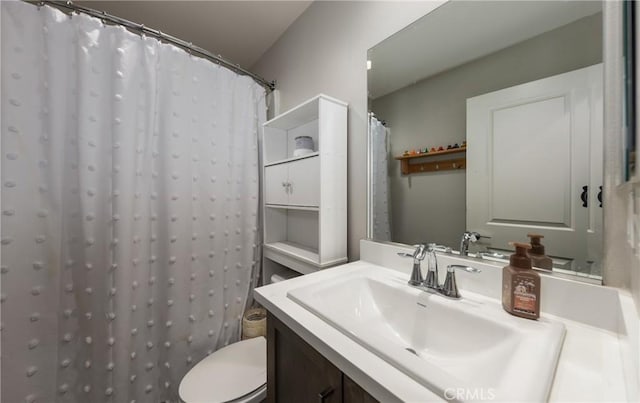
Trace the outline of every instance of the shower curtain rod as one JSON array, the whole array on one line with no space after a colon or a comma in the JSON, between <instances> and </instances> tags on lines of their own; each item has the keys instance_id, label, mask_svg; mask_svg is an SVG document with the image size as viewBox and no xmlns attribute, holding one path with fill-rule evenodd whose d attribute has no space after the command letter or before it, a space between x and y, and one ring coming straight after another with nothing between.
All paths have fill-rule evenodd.
<instances>
[{"instance_id":1,"label":"shower curtain rod","mask_svg":"<svg viewBox=\"0 0 640 403\"><path fill-rule=\"evenodd\" d=\"M77 5L70 1L64 1L44 0L38 1L24 0L27 2L39 6L48 5L59 9L63 9L80 12L114 24L123 26L129 30L142 34L151 36L157 39L177 46L192 54L208 59L233 71L239 74L248 76L267 89L268 92L275 90L276 86L276 82L267 80L225 59L219 55L215 55L208 51L191 43L180 39L157 30L151 29L142 24L138 24L128 20L109 14L105 12Z\"/></svg>"}]
</instances>

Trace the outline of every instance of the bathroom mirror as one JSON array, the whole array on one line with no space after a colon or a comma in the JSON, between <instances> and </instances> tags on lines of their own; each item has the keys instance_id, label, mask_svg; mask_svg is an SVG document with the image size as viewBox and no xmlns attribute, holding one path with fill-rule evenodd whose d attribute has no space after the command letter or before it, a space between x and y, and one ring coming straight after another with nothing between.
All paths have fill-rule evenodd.
<instances>
[{"instance_id":1,"label":"bathroom mirror","mask_svg":"<svg viewBox=\"0 0 640 403\"><path fill-rule=\"evenodd\" d=\"M471 230L487 237L469 245L469 254L485 252L484 258L509 257L509 241L528 241L527 234L532 232L544 235L543 243L554 262L554 271L600 281L602 257L602 91L602 3L595 1L548 2L540 1L487 1L475 2L451 0L368 51L369 158L369 192L368 237L374 240L410 244L430 242L459 251L462 234Z\"/></svg>"}]
</instances>

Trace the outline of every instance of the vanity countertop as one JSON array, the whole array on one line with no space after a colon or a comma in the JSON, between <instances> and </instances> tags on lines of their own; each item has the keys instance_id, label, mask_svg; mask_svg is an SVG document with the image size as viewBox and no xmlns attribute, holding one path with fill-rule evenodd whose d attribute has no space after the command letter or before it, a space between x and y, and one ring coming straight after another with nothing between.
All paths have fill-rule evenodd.
<instances>
[{"instance_id":1,"label":"vanity countertop","mask_svg":"<svg viewBox=\"0 0 640 403\"><path fill-rule=\"evenodd\" d=\"M375 264L363 261L359 261L255 289L255 299L347 375L377 399L384 402L401 401L411 402L444 401L442 397L435 394L385 361L287 297L288 291L300 287L326 281ZM628 336L604 327L600 327L542 312L543 317L560 321L566 325L566 334L549 398L553 402L580 401L628 401L625 384L625 369L624 354ZM621 307L630 304L629 297L621 292L619 296ZM377 266L401 278L407 277L402 272ZM463 299L465 291L461 286Z\"/></svg>"}]
</instances>

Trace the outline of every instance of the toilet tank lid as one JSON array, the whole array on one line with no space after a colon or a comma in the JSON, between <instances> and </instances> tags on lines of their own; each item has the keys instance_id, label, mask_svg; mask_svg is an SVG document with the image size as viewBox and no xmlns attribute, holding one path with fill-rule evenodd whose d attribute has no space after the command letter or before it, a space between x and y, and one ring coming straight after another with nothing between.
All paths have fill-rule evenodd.
<instances>
[{"instance_id":1,"label":"toilet tank lid","mask_svg":"<svg viewBox=\"0 0 640 403\"><path fill-rule=\"evenodd\" d=\"M225 402L237 399L263 386L266 382L266 339L262 336L231 344L211 354L198 363L185 375L180 384L179 389L180 398L186 402Z\"/></svg>"}]
</instances>

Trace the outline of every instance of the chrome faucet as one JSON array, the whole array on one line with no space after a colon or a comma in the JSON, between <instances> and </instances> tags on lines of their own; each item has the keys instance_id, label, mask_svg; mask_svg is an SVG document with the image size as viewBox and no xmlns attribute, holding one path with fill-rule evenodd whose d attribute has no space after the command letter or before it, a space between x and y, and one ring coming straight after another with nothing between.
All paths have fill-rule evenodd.
<instances>
[{"instance_id":1,"label":"chrome faucet","mask_svg":"<svg viewBox=\"0 0 640 403\"><path fill-rule=\"evenodd\" d=\"M428 270L426 278L422 285L428 288L433 289L439 289L439 280L437 260L436 251L436 244L429 242L427 251L428 253Z\"/></svg>"},{"instance_id":2,"label":"chrome faucet","mask_svg":"<svg viewBox=\"0 0 640 403\"><path fill-rule=\"evenodd\" d=\"M468 254L469 242L473 242L473 243L477 242L481 238L489 238L491 237L481 235L477 232L464 231L461 239L459 253L460 251L460 256L467 256Z\"/></svg>"},{"instance_id":3,"label":"chrome faucet","mask_svg":"<svg viewBox=\"0 0 640 403\"><path fill-rule=\"evenodd\" d=\"M408 284L417 288L430 292L434 292L450 298L456 299L460 298L455 275L455 270L460 269L472 273L479 273L481 270L467 266L454 264L447 266L447 272L444 284L439 283L438 275L437 254L436 256L435 244L430 243L426 249L424 244L416 245L416 249L413 254L405 253L398 253L399 256L406 257L412 257L414 260L412 273ZM426 279L422 279L420 263L428 254L428 270Z\"/></svg>"}]
</instances>

